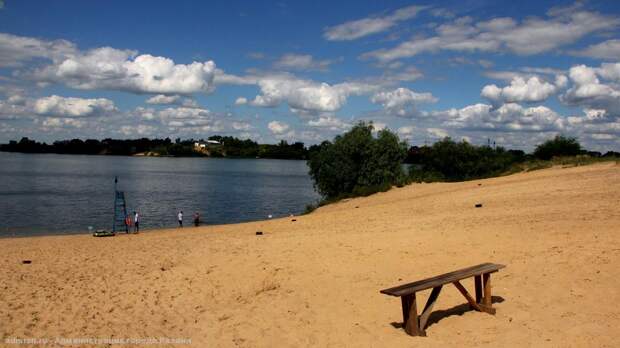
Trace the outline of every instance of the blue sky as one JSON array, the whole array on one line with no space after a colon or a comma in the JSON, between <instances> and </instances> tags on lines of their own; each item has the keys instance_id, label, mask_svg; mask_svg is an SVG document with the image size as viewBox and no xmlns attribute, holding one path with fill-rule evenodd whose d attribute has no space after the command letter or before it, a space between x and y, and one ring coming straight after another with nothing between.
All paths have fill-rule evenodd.
<instances>
[{"instance_id":1,"label":"blue sky","mask_svg":"<svg viewBox=\"0 0 620 348\"><path fill-rule=\"evenodd\" d=\"M217 134L251 138L260 142L301 141L310 144L333 138L359 121L373 121L377 129L387 127L412 144L431 142L446 136L482 144L489 138L506 147L528 149L557 134L575 136L591 150L620 150L620 4L614 1L586 2L546 1L503 2L478 0L434 2L377 1L323 2L279 1L165 2L19 1L5 0L0 11L0 142L27 137L47 141L68 138L206 137Z\"/></svg>"}]
</instances>

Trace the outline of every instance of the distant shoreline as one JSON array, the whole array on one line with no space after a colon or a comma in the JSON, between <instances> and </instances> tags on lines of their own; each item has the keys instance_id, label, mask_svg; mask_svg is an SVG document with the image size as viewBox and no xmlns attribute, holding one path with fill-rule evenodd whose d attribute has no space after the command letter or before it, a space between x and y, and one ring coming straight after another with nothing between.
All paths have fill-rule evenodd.
<instances>
[{"instance_id":1,"label":"distant shoreline","mask_svg":"<svg viewBox=\"0 0 620 348\"><path fill-rule=\"evenodd\" d=\"M55 141L49 144L24 137L19 140L11 140L5 144L0 144L0 151L7 152L30 153L79 154L90 155L111 155L157 157L192 157L227 158L251 158L294 159L303 160L309 158L309 154L312 149L305 146L303 142L296 142L289 144L285 139L276 144L260 144L255 141L227 136L216 136L210 136L207 140L201 139L179 139L161 138L117 139L107 138L102 140L94 139L68 139Z\"/></svg>"},{"instance_id":2,"label":"distant shoreline","mask_svg":"<svg viewBox=\"0 0 620 348\"><path fill-rule=\"evenodd\" d=\"M305 161L305 158L287 158L265 157L254 157L232 156L221 156L193 155L173 155L151 154L140 153L130 154L97 153L73 153L51 152L35 152L13 151L0 149L0 153L11 153L28 154L51 155L66 155L89 156L106 156L129 157L137 157L142 158L146 157L159 158L194 158L215 159L213 158L222 159L258 159L281 160L294 160Z\"/></svg>"}]
</instances>

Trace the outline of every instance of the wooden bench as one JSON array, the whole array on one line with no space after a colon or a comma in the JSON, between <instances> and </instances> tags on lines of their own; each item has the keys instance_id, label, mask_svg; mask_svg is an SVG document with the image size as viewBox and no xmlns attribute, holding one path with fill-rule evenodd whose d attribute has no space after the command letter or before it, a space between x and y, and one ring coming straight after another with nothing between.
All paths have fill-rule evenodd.
<instances>
[{"instance_id":1,"label":"wooden bench","mask_svg":"<svg viewBox=\"0 0 620 348\"><path fill-rule=\"evenodd\" d=\"M401 297L403 320L403 326L408 334L414 336L426 336L425 330L431 312L441 290L443 285L451 283L456 287L467 300L471 308L479 311L491 314L495 314L495 310L492 306L491 285L491 274L506 266L505 265L488 263L478 265L418 281L387 289L381 290L380 292L388 295ZM422 313L418 316L417 311L416 296L416 292L433 288ZM460 280L474 276L475 290L475 299L471 296L460 282Z\"/></svg>"}]
</instances>

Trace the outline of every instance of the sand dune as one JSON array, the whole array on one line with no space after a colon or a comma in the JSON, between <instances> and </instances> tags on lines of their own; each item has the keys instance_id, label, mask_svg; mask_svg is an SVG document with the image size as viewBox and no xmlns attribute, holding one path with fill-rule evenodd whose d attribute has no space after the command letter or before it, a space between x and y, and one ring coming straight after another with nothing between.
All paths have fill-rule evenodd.
<instances>
[{"instance_id":1,"label":"sand dune","mask_svg":"<svg viewBox=\"0 0 620 348\"><path fill-rule=\"evenodd\" d=\"M190 338L193 346L289 347L304 346L428 346L445 347L482 346L617 347L620 330L620 211L620 164L611 163L573 168L555 168L499 178L459 183L418 184L321 208L310 215L244 224L165 230L106 238L76 236L0 239L0 334L1 338L105 338ZM435 306L425 338L408 336L396 325L401 322L400 300L378 293L388 287L487 261L508 265L493 278L496 316L468 310L456 288L446 286ZM32 260L32 264L21 264L22 259ZM463 283L472 290L471 279ZM480 201L484 208L473 208ZM266 233L256 237L257 229Z\"/></svg>"}]
</instances>

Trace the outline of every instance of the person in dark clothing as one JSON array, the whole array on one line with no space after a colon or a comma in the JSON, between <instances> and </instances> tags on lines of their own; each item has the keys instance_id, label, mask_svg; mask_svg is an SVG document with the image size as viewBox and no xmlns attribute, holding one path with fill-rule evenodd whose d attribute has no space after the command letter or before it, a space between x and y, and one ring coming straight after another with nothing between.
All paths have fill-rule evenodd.
<instances>
[{"instance_id":1,"label":"person in dark clothing","mask_svg":"<svg viewBox=\"0 0 620 348\"><path fill-rule=\"evenodd\" d=\"M194 224L197 228L199 226L200 222L200 216L198 212L197 211L194 215Z\"/></svg>"}]
</instances>

